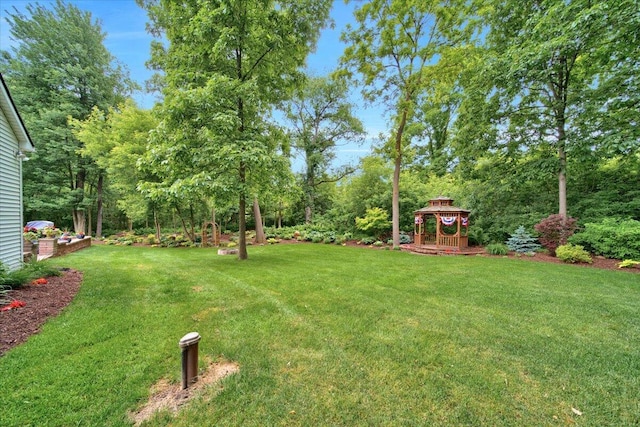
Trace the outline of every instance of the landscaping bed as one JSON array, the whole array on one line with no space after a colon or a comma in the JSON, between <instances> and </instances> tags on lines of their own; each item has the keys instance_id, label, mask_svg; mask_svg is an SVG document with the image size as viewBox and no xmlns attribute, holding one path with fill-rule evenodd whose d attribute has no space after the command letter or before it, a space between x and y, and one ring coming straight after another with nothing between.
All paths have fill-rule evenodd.
<instances>
[{"instance_id":1,"label":"landscaping bed","mask_svg":"<svg viewBox=\"0 0 640 427\"><path fill-rule=\"evenodd\" d=\"M24 342L32 335L38 332L47 319L58 314L72 301L79 289L82 279L82 273L74 270L67 270L60 276L47 278L47 284L30 284L10 292L11 299L25 302L25 307L0 312L0 356L8 350Z\"/></svg>"}]
</instances>

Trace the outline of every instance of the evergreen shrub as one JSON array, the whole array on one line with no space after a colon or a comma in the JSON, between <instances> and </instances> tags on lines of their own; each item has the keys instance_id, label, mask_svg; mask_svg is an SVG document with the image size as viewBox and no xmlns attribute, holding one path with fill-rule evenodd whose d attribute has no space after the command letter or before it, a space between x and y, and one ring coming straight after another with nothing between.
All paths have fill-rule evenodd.
<instances>
[{"instance_id":1,"label":"evergreen shrub","mask_svg":"<svg viewBox=\"0 0 640 427\"><path fill-rule=\"evenodd\" d=\"M525 254L528 253L533 253L540 249L542 246L538 243L536 238L531 236L525 229L521 224L506 242L507 247L512 251Z\"/></svg>"},{"instance_id":2,"label":"evergreen shrub","mask_svg":"<svg viewBox=\"0 0 640 427\"><path fill-rule=\"evenodd\" d=\"M578 263L576 262L592 263L592 259L589 253L585 250L583 246L579 245L574 245L570 243L566 243L568 244L558 246L556 249L556 257L566 263Z\"/></svg>"}]
</instances>

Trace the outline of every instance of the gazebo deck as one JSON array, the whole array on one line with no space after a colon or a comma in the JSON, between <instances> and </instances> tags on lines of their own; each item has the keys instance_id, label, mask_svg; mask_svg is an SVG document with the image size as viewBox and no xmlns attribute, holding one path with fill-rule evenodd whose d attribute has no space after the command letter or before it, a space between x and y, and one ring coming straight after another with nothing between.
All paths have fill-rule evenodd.
<instances>
[{"instance_id":1,"label":"gazebo deck","mask_svg":"<svg viewBox=\"0 0 640 427\"><path fill-rule=\"evenodd\" d=\"M485 253L484 248L480 247L466 247L459 249L456 247L447 247L432 245L426 245L408 244L403 246L403 248L415 253L437 255L476 255Z\"/></svg>"}]
</instances>

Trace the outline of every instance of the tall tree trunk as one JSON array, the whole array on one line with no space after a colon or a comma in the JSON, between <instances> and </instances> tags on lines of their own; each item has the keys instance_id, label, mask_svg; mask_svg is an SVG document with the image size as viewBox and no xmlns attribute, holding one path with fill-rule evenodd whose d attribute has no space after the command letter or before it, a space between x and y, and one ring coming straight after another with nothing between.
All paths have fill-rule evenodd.
<instances>
[{"instance_id":1,"label":"tall tree trunk","mask_svg":"<svg viewBox=\"0 0 640 427\"><path fill-rule=\"evenodd\" d=\"M189 207L190 209L190 236L189 234L190 239L194 244L195 242L195 217L194 213L193 206L191 203Z\"/></svg>"},{"instance_id":2,"label":"tall tree trunk","mask_svg":"<svg viewBox=\"0 0 640 427\"><path fill-rule=\"evenodd\" d=\"M241 162L239 173L240 182L242 186L242 191L240 192L239 203L238 221L239 225L239 252L238 257L240 260L244 260L248 259L247 247L246 242L246 217L245 213L246 209L246 202L244 190L244 185L246 181L246 166Z\"/></svg>"},{"instance_id":3,"label":"tall tree trunk","mask_svg":"<svg viewBox=\"0 0 640 427\"><path fill-rule=\"evenodd\" d=\"M306 172L304 188L306 198L305 215L305 224L311 224L313 220L313 216L315 196L315 173L313 159L313 153L308 146L305 153L306 161Z\"/></svg>"},{"instance_id":4,"label":"tall tree trunk","mask_svg":"<svg viewBox=\"0 0 640 427\"><path fill-rule=\"evenodd\" d=\"M399 225L400 219L399 196L399 185L402 160L402 140L404 128L406 124L408 112L405 108L402 114L401 120L399 124L395 139L394 162L394 168L392 188L392 230L393 248L395 249L400 247L400 234Z\"/></svg>"},{"instance_id":5,"label":"tall tree trunk","mask_svg":"<svg viewBox=\"0 0 640 427\"><path fill-rule=\"evenodd\" d=\"M96 237L101 239L102 235L103 210L103 182L104 178L102 174L100 174L98 179L97 188L97 215L96 222Z\"/></svg>"},{"instance_id":6,"label":"tall tree trunk","mask_svg":"<svg viewBox=\"0 0 640 427\"><path fill-rule=\"evenodd\" d=\"M277 212L277 228L280 229L282 228L282 203L279 203L278 209Z\"/></svg>"},{"instance_id":7,"label":"tall tree trunk","mask_svg":"<svg viewBox=\"0 0 640 427\"><path fill-rule=\"evenodd\" d=\"M183 230L185 235L187 235L190 240L194 241L194 239L190 234L189 228L188 228L185 220L182 214L178 205L175 205L176 212L177 212L181 222Z\"/></svg>"},{"instance_id":8,"label":"tall tree trunk","mask_svg":"<svg viewBox=\"0 0 640 427\"><path fill-rule=\"evenodd\" d=\"M255 230L256 234L255 241L258 244L262 244L266 242L265 234L262 222L262 218L258 201L257 197L254 197L253 204L253 210L255 221Z\"/></svg>"},{"instance_id":9,"label":"tall tree trunk","mask_svg":"<svg viewBox=\"0 0 640 427\"><path fill-rule=\"evenodd\" d=\"M75 233L85 233L86 227L86 213L84 209L78 207L78 206L84 197L84 188L86 175L86 171L81 169L77 172L75 183L75 190L80 192L82 198L76 202L76 205L73 209L72 214L74 225L74 229Z\"/></svg>"},{"instance_id":10,"label":"tall tree trunk","mask_svg":"<svg viewBox=\"0 0 640 427\"><path fill-rule=\"evenodd\" d=\"M90 207L87 212L87 229L86 234L87 236L91 236L93 231L92 226L93 217L92 216L92 207Z\"/></svg>"},{"instance_id":11,"label":"tall tree trunk","mask_svg":"<svg viewBox=\"0 0 640 427\"><path fill-rule=\"evenodd\" d=\"M158 215L158 212L155 206L153 208L153 214L156 238L156 239L160 240L161 236L161 230L160 223Z\"/></svg>"},{"instance_id":12,"label":"tall tree trunk","mask_svg":"<svg viewBox=\"0 0 640 427\"><path fill-rule=\"evenodd\" d=\"M564 145L564 137L558 147L559 172L558 173L559 195L559 215L566 219L567 217L567 203L566 180L566 171L567 159L565 150ZM564 129L562 133L564 134Z\"/></svg>"}]
</instances>

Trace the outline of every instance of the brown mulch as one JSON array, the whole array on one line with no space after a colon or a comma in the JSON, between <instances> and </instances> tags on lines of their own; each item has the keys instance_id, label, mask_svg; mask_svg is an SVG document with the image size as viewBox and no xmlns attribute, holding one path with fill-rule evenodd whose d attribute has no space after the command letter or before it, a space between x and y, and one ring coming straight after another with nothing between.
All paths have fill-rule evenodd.
<instances>
[{"instance_id":1,"label":"brown mulch","mask_svg":"<svg viewBox=\"0 0 640 427\"><path fill-rule=\"evenodd\" d=\"M10 349L24 342L32 335L38 333L42 324L50 317L58 315L73 299L79 290L82 280L82 273L74 270L67 270L60 276L47 278L48 283L43 285L30 284L10 292L10 297L14 300L24 301L26 305L20 308L0 312L0 356ZM578 264L587 268L595 268L620 271L617 260L594 257L592 264ZM522 255L519 259L535 262L563 263L558 259L551 256L538 253L532 257ZM640 267L624 269L624 271L640 274ZM515 256L510 254L510 258Z\"/></svg>"},{"instance_id":2,"label":"brown mulch","mask_svg":"<svg viewBox=\"0 0 640 427\"><path fill-rule=\"evenodd\" d=\"M58 315L73 299L79 290L83 277L82 273L74 270L63 271L61 276L47 277L47 284L36 285L30 284L18 289L13 290L8 294L12 300L19 300L27 304L23 307L0 312L0 356L12 348L26 341L30 336L39 332L42 325L49 318Z\"/></svg>"},{"instance_id":3,"label":"brown mulch","mask_svg":"<svg viewBox=\"0 0 640 427\"><path fill-rule=\"evenodd\" d=\"M632 273L640 273L640 268L636 267L622 269L618 267L620 260L610 259L602 258L604 257L594 256L592 264L582 263L573 264L582 267L604 269L609 270L624 271ZM537 253L533 256L521 255L519 259L537 262L546 262L550 263L563 264L563 261L555 257L541 253ZM517 256L510 252L509 258L514 258Z\"/></svg>"}]
</instances>

